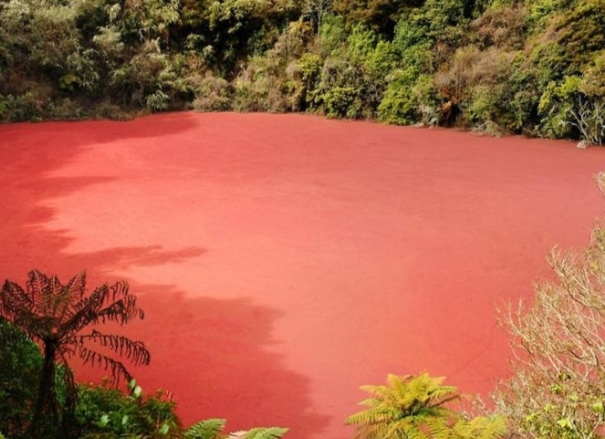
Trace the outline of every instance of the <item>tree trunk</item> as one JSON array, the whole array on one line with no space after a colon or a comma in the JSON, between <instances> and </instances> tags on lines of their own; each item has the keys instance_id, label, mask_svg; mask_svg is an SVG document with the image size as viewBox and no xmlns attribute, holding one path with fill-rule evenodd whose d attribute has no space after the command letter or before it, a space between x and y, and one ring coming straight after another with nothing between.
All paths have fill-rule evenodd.
<instances>
[{"instance_id":1,"label":"tree trunk","mask_svg":"<svg viewBox=\"0 0 605 439\"><path fill-rule=\"evenodd\" d=\"M29 439L45 439L55 437L58 424L58 417L57 402L55 388L55 382L56 370L55 363L56 345L53 340L44 340L44 360L42 369L40 373L39 387L38 394L28 435Z\"/></svg>"}]
</instances>

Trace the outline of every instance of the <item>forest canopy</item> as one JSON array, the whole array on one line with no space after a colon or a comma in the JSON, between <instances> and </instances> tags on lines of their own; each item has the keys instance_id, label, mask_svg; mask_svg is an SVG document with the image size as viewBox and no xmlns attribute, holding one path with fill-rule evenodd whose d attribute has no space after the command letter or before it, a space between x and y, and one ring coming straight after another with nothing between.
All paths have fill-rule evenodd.
<instances>
[{"instance_id":1,"label":"forest canopy","mask_svg":"<svg viewBox=\"0 0 605 439\"><path fill-rule=\"evenodd\" d=\"M451 125L493 134L524 134L541 137L577 139L602 145L605 135L605 0L351 0L0 0L0 121L34 121L44 119L127 118L137 114L170 110L308 112L336 118L371 119L393 124Z\"/></svg>"}]
</instances>

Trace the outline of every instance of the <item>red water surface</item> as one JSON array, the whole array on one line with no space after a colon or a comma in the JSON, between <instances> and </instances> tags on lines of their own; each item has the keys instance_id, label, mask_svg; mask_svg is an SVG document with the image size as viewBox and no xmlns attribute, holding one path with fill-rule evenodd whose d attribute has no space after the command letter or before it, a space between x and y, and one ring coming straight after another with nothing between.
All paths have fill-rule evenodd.
<instances>
[{"instance_id":1,"label":"red water surface","mask_svg":"<svg viewBox=\"0 0 605 439\"><path fill-rule=\"evenodd\" d=\"M148 317L123 329L127 335L145 341L152 354L152 366L134 371L147 392L161 387L172 392L186 424L208 417L226 417L229 430L275 425L291 427L290 439L345 439L353 434L342 422L363 397L359 385L383 382L387 373L406 374L424 371L449 377L447 382L467 393L486 393L507 371L507 336L496 326L497 305L531 295L532 281L550 275L544 257L554 245L578 247L588 244L590 230L605 206L591 178L605 167L605 149L577 150L571 143L509 138L484 138L452 131L404 128L297 115L179 113L145 117L129 122L94 121L71 123L16 124L0 126L1 276L23 283L31 267L58 274L64 280L85 267L91 285L126 278ZM99 374L76 365L80 378L91 379Z\"/></svg>"}]
</instances>

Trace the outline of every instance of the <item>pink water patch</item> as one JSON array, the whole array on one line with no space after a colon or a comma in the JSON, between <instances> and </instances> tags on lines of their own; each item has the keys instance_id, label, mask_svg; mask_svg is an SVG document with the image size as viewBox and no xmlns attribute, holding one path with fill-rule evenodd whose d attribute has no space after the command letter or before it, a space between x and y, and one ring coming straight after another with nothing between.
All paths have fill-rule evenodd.
<instances>
[{"instance_id":1,"label":"pink water patch","mask_svg":"<svg viewBox=\"0 0 605 439\"><path fill-rule=\"evenodd\" d=\"M292 427L289 439L343 439L352 436L352 429L343 426L344 417L358 410L361 384L382 383L388 373L406 374L424 371L448 377L448 382L469 393L486 392L507 372L507 339L496 323L495 308L507 300L530 296L533 280L549 275L544 256L554 245L582 247L588 243L590 230L604 205L591 177L605 166L605 149L576 150L571 143L509 138L483 138L447 130L413 129L295 115L181 113L146 117L130 122L93 122L0 125L0 194L2 198L0 276L24 283L27 271L35 267L66 279L86 267L91 285L123 278L129 281L148 317L122 330L129 336L144 340L152 353L152 366L135 370L141 384L149 393L159 386L172 392L186 424L208 417L227 417L230 430L273 425ZM86 368L77 367L82 380L99 376Z\"/></svg>"}]
</instances>

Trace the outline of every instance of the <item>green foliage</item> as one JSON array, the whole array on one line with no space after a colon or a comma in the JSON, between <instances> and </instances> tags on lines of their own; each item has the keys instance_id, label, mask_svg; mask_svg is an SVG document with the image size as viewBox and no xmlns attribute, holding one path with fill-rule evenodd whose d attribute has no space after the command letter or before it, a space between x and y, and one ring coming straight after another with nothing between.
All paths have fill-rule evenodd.
<instances>
[{"instance_id":1,"label":"green foliage","mask_svg":"<svg viewBox=\"0 0 605 439\"><path fill-rule=\"evenodd\" d=\"M75 419L82 439L106 439L129 438L145 439L178 438L183 437L180 422L175 414L175 403L169 400L162 391L150 397L145 397L140 386L132 379L129 385L129 395L125 395L118 390L103 386L80 385L78 390L79 396Z\"/></svg>"},{"instance_id":2,"label":"green foliage","mask_svg":"<svg viewBox=\"0 0 605 439\"><path fill-rule=\"evenodd\" d=\"M376 117L379 105L383 97L387 84L387 79L388 74L399 59L398 53L391 43L379 39L376 33L362 26L355 26L346 40L340 43L325 60L319 82L313 96L313 103L324 111L328 117L364 118L372 118Z\"/></svg>"},{"instance_id":3,"label":"green foliage","mask_svg":"<svg viewBox=\"0 0 605 439\"><path fill-rule=\"evenodd\" d=\"M528 78L520 78L514 73L524 57L519 52L493 47L486 50L481 50L475 46L468 46L457 50L447 68L436 74L436 83L444 97L461 111L461 121L474 129L495 134L520 132L527 120L527 115L531 110L533 103L537 98L528 83Z\"/></svg>"},{"instance_id":4,"label":"green foliage","mask_svg":"<svg viewBox=\"0 0 605 439\"><path fill-rule=\"evenodd\" d=\"M440 118L440 109L439 100L432 76L426 75L415 76L413 68L397 70L389 76L389 83L378 109L379 117L381 121L391 124L404 125L410 125L418 123L428 126L438 125Z\"/></svg>"},{"instance_id":5,"label":"green foliage","mask_svg":"<svg viewBox=\"0 0 605 439\"><path fill-rule=\"evenodd\" d=\"M348 118L352 119L361 117L363 106L359 90L354 87L349 87L333 86L325 91L322 96L322 100L325 106L325 113L328 118Z\"/></svg>"},{"instance_id":6,"label":"green foliage","mask_svg":"<svg viewBox=\"0 0 605 439\"><path fill-rule=\"evenodd\" d=\"M585 67L594 60L596 54L605 48L605 38L600 30L605 26L605 2L598 0L586 2L581 2L576 5L548 16L548 28L534 37L535 42L531 50L530 59L536 72L536 78L540 87L544 87L551 82L562 82L566 76L579 75Z\"/></svg>"},{"instance_id":7,"label":"green foliage","mask_svg":"<svg viewBox=\"0 0 605 439\"><path fill-rule=\"evenodd\" d=\"M378 116L381 121L392 124L405 125L420 123L427 125L434 125L438 123L440 118L439 112L440 100L433 80L434 66L436 58L433 48L436 42L429 32L430 24L425 17L426 9L421 7L408 16L402 16L396 26L392 47L399 62L391 62L391 73L385 75L386 85L383 95L377 109Z\"/></svg>"},{"instance_id":8,"label":"green foliage","mask_svg":"<svg viewBox=\"0 0 605 439\"><path fill-rule=\"evenodd\" d=\"M602 409L602 399L596 397L591 401L579 401L579 395L566 393L571 389L559 385L555 385L549 390L558 396L550 395L542 407L534 407L537 409L529 413L521 420L520 427L531 437L540 437L568 439L577 439L593 437L600 437L593 432L585 429L589 425L599 426L605 421Z\"/></svg>"},{"instance_id":9,"label":"green foliage","mask_svg":"<svg viewBox=\"0 0 605 439\"><path fill-rule=\"evenodd\" d=\"M592 63L587 66L583 72L583 78L579 86L579 90L585 95L593 99L598 99L602 100L605 99L605 49L597 53Z\"/></svg>"},{"instance_id":10,"label":"green foliage","mask_svg":"<svg viewBox=\"0 0 605 439\"><path fill-rule=\"evenodd\" d=\"M305 42L311 29L303 21L291 22L287 29L279 35L273 47L262 56L254 56L249 59L247 64L233 82L234 97L233 108L239 111L267 111L274 112L297 111L304 107L308 98L305 84L310 84L312 80L309 65L298 63L297 59L304 56ZM301 71L301 67L306 69Z\"/></svg>"},{"instance_id":11,"label":"green foliage","mask_svg":"<svg viewBox=\"0 0 605 439\"><path fill-rule=\"evenodd\" d=\"M541 96L538 109L544 119L541 129L541 133L549 137L559 138L568 137L578 137L590 144L602 145L605 140L605 100L601 94L600 85L590 77L584 78L577 76L568 76L560 83L550 82Z\"/></svg>"},{"instance_id":12,"label":"green foliage","mask_svg":"<svg viewBox=\"0 0 605 439\"><path fill-rule=\"evenodd\" d=\"M244 431L239 431L228 434L222 433L226 423L225 419L211 419L199 422L186 429L184 435L185 439L270 439L280 439L290 430L286 428L276 427L268 427L254 428Z\"/></svg>"},{"instance_id":13,"label":"green foliage","mask_svg":"<svg viewBox=\"0 0 605 439\"><path fill-rule=\"evenodd\" d=\"M195 97L193 104L193 109L200 111L226 111L231 109L231 101L232 103L230 84L225 79L208 74L205 78L196 78L194 89Z\"/></svg>"},{"instance_id":14,"label":"green foliage","mask_svg":"<svg viewBox=\"0 0 605 439\"><path fill-rule=\"evenodd\" d=\"M288 428L270 427L265 428L254 428L247 431L236 432L229 435L228 439L280 439L288 432Z\"/></svg>"},{"instance_id":15,"label":"green foliage","mask_svg":"<svg viewBox=\"0 0 605 439\"><path fill-rule=\"evenodd\" d=\"M201 421L189 427L185 432L184 437L187 439L218 439L220 436L225 426L226 422L224 419L209 419L207 420Z\"/></svg>"},{"instance_id":16,"label":"green foliage","mask_svg":"<svg viewBox=\"0 0 605 439\"><path fill-rule=\"evenodd\" d=\"M18 439L23 438L31 421L32 405L36 398L38 381L37 380L42 364L42 357L38 348L23 332L0 317L0 427L3 433L7 434L9 438Z\"/></svg>"},{"instance_id":17,"label":"green foliage","mask_svg":"<svg viewBox=\"0 0 605 439\"><path fill-rule=\"evenodd\" d=\"M434 431L431 432L435 438L443 439L447 438L456 439L499 439L504 437L508 431L506 419L502 416L486 417L479 416L469 419L460 419L450 428L441 429L440 431ZM444 432L445 434L439 432Z\"/></svg>"},{"instance_id":18,"label":"green foliage","mask_svg":"<svg viewBox=\"0 0 605 439\"><path fill-rule=\"evenodd\" d=\"M35 122L40 120L40 115L45 113L46 111L44 103L44 93L33 91L28 91L20 95L15 95L9 94L4 97L2 102L0 105L0 114L4 120L13 122L22 121L26 121Z\"/></svg>"},{"instance_id":19,"label":"green foliage","mask_svg":"<svg viewBox=\"0 0 605 439\"><path fill-rule=\"evenodd\" d=\"M352 26L356 24L361 24L368 27L381 34L387 36L392 33L396 20L399 15L407 12L409 8L421 6L425 2L422 0L408 0L404 1L392 0L334 0L333 9L344 17L348 26Z\"/></svg>"},{"instance_id":20,"label":"green foliage","mask_svg":"<svg viewBox=\"0 0 605 439\"><path fill-rule=\"evenodd\" d=\"M304 53L299 60L296 61L295 66L295 77L298 77L300 90L300 107L303 109L311 109L314 107L315 97L318 89L322 71L322 59L318 54L310 53Z\"/></svg>"},{"instance_id":21,"label":"green foliage","mask_svg":"<svg viewBox=\"0 0 605 439\"><path fill-rule=\"evenodd\" d=\"M378 108L383 99L386 90L388 85L388 79L395 65L399 64L399 55L391 43L379 41L372 50L367 53L363 61L363 70L364 76L363 81L364 85L363 92L363 99L365 107L363 113L366 117L375 118L378 114Z\"/></svg>"},{"instance_id":22,"label":"green foliage","mask_svg":"<svg viewBox=\"0 0 605 439\"><path fill-rule=\"evenodd\" d=\"M422 9L418 10L417 14L412 15L414 21L425 28L425 33L424 37L434 41L444 43L451 46L458 46L463 40L468 24L468 18L466 15L466 5L464 1L456 0L427 0Z\"/></svg>"},{"instance_id":23,"label":"green foliage","mask_svg":"<svg viewBox=\"0 0 605 439\"><path fill-rule=\"evenodd\" d=\"M288 111L289 107L286 97L284 80L282 70L283 67L279 65L279 58L271 57L256 57L251 59L247 67L238 77L234 82L234 109L238 111L249 112L265 111L278 112Z\"/></svg>"},{"instance_id":24,"label":"green foliage","mask_svg":"<svg viewBox=\"0 0 605 439\"><path fill-rule=\"evenodd\" d=\"M519 4L498 4L501 2L493 2L485 11L470 23L471 37L471 42L483 49L490 47L497 47L512 50L522 50L524 46L528 31L527 28L526 9Z\"/></svg>"},{"instance_id":25,"label":"green foliage","mask_svg":"<svg viewBox=\"0 0 605 439\"><path fill-rule=\"evenodd\" d=\"M148 94L145 98L145 105L149 110L156 111L160 111L165 110L168 106L169 100L169 96L160 89L151 94Z\"/></svg>"},{"instance_id":26,"label":"green foliage","mask_svg":"<svg viewBox=\"0 0 605 439\"><path fill-rule=\"evenodd\" d=\"M337 15L329 15L325 17L319 30L318 41L323 55L326 56L330 54L345 43L347 36L343 19Z\"/></svg>"},{"instance_id":27,"label":"green foliage","mask_svg":"<svg viewBox=\"0 0 605 439\"><path fill-rule=\"evenodd\" d=\"M192 32L197 35L196 50L204 50L211 55L208 60L216 66L222 76L230 79L237 74L236 67L237 63L251 55L260 55L273 46L277 38L297 9L292 2L285 0L279 0L275 2L268 0L210 0L196 1L184 0L182 4L182 34L188 34Z\"/></svg>"},{"instance_id":28,"label":"green foliage","mask_svg":"<svg viewBox=\"0 0 605 439\"><path fill-rule=\"evenodd\" d=\"M604 107L605 0L538 0L530 2L507 0L301 0L151 0L147 1L89 0L6 0L0 10L0 121L109 117L123 119L133 114L192 108L202 111L307 111L339 118L369 118L395 124L454 125L491 134L514 133L580 139L588 143L603 144ZM573 93L563 90L572 78L582 78Z\"/></svg>"}]
</instances>

